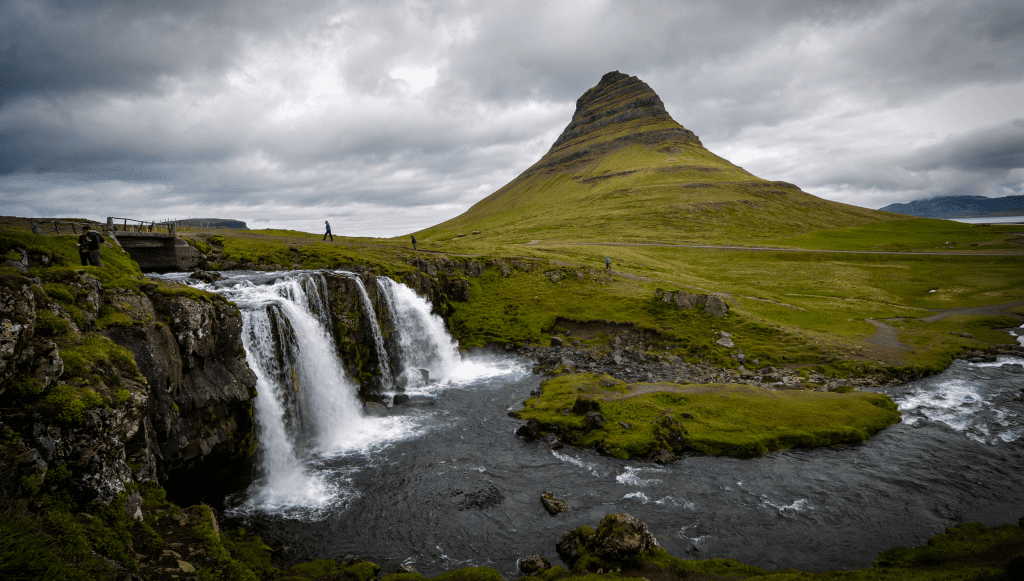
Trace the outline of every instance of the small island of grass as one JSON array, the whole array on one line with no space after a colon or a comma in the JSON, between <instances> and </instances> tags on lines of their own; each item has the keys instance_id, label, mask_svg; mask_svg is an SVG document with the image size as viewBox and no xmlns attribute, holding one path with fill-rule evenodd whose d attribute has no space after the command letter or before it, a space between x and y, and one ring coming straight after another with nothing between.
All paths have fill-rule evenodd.
<instances>
[{"instance_id":1,"label":"small island of grass","mask_svg":"<svg viewBox=\"0 0 1024 581\"><path fill-rule=\"evenodd\" d=\"M726 384L681 385L668 383L648 384L627 384L607 376L577 374L558 377L544 382L541 395L526 400L516 416L530 422L518 432L526 437L555 436L570 444L593 448L619 458L644 457L666 462L685 452L742 457L758 456L775 450L861 443L884 428L902 420L896 404L885 394L850 391L846 393L799 391L770 391L746 385Z\"/></svg>"}]
</instances>

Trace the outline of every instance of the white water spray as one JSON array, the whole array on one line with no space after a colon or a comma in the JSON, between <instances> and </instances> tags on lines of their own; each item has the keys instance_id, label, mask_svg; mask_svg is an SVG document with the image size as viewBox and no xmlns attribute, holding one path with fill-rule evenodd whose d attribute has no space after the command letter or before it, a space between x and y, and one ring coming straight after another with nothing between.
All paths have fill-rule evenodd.
<instances>
[{"instance_id":1,"label":"white water spray","mask_svg":"<svg viewBox=\"0 0 1024 581\"><path fill-rule=\"evenodd\" d=\"M428 369L430 378L439 380L451 378L462 363L457 344L447 332L443 320L431 312L432 308L429 302L416 294L410 287L385 277L378 277L377 283L391 313L395 328L400 363L402 367L401 375L408 386L416 387L420 378L419 369Z\"/></svg>"}]
</instances>

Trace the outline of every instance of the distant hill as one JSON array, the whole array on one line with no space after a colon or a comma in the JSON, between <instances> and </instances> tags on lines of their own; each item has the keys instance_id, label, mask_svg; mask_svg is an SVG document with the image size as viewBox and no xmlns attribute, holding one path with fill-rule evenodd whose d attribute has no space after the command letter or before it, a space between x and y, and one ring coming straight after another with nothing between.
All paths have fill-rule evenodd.
<instances>
[{"instance_id":1,"label":"distant hill","mask_svg":"<svg viewBox=\"0 0 1024 581\"><path fill-rule=\"evenodd\" d=\"M218 228L225 229L248 230L246 223L243 221L229 219L213 218L198 218L194 219L175 220L177 227L192 228Z\"/></svg>"},{"instance_id":2,"label":"distant hill","mask_svg":"<svg viewBox=\"0 0 1024 581\"><path fill-rule=\"evenodd\" d=\"M477 230L489 239L523 243L534 239L690 242L743 242L791 235L816 229L858 226L874 222L904 219L897 215L824 200L803 192L794 184L763 180L707 150L696 135L672 119L659 96L645 82L617 71L605 75L578 99L574 116L547 153L518 177L455 218L416 233L418 239L448 239Z\"/></svg>"},{"instance_id":3,"label":"distant hill","mask_svg":"<svg viewBox=\"0 0 1024 581\"><path fill-rule=\"evenodd\" d=\"M1024 215L1024 195L1016 195L997 198L990 198L982 196L946 196L923 200L917 200L907 203L897 203L889 205L879 210L921 217L934 218L955 218Z\"/></svg>"}]
</instances>

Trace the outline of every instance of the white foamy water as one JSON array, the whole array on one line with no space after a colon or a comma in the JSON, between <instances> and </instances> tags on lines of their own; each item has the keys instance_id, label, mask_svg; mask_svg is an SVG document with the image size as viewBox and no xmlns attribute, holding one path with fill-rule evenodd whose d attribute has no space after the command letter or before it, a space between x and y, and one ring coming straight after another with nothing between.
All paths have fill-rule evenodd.
<instances>
[{"instance_id":1,"label":"white foamy water","mask_svg":"<svg viewBox=\"0 0 1024 581\"><path fill-rule=\"evenodd\" d=\"M662 478L656 478L646 479L641 477L640 474L647 473L665 473L664 469L642 467L626 466L623 472L616 476L616 482L622 485L631 486L637 486L641 487L662 482Z\"/></svg>"},{"instance_id":2,"label":"white foamy water","mask_svg":"<svg viewBox=\"0 0 1024 581\"><path fill-rule=\"evenodd\" d=\"M987 379L950 377L925 378L908 384L909 391L892 396L904 415L905 424L918 427L928 422L940 423L976 441L989 444L998 444L1016 441L1024 435L1024 420L1014 404L1014 398L1021 395L1019 388L1024 387L1024 374L1014 371L1013 366L1024 365L1024 359L1010 356L999 356L995 362L969 363L959 360L953 365L967 365L983 371Z\"/></svg>"},{"instance_id":3,"label":"white foamy water","mask_svg":"<svg viewBox=\"0 0 1024 581\"><path fill-rule=\"evenodd\" d=\"M813 508L807 499L797 499L789 504L778 504L771 501L765 496L761 496L761 506L770 507L776 510L783 516L791 518L797 514L805 512Z\"/></svg>"}]
</instances>

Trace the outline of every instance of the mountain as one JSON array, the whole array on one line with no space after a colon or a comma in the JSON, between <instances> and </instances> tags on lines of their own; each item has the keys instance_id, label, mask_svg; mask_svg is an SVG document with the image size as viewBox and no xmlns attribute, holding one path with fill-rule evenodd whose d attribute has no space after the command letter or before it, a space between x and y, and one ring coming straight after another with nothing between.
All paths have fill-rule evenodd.
<instances>
[{"instance_id":1,"label":"mountain","mask_svg":"<svg viewBox=\"0 0 1024 581\"><path fill-rule=\"evenodd\" d=\"M248 230L246 223L239 220L215 218L197 218L195 219L184 219L176 220L177 227L198 228L212 228L227 229Z\"/></svg>"},{"instance_id":2,"label":"mountain","mask_svg":"<svg viewBox=\"0 0 1024 581\"><path fill-rule=\"evenodd\" d=\"M486 238L514 242L534 239L663 241L668 242L739 242L790 235L815 229L863 225L874 221L904 219L900 216L819 199L788 183L761 179L707 150L697 136L671 118L659 96L640 79L615 71L609 73L578 99L573 118L545 155L515 179L453 219L416 233L420 239L447 239L476 230L484 232Z\"/></svg>"},{"instance_id":3,"label":"mountain","mask_svg":"<svg viewBox=\"0 0 1024 581\"><path fill-rule=\"evenodd\" d=\"M990 198L982 196L946 196L923 200L917 200L907 203L893 203L879 210L921 217L936 218L950 218L1008 216L1024 215L1024 195L1016 195L997 198Z\"/></svg>"}]
</instances>

